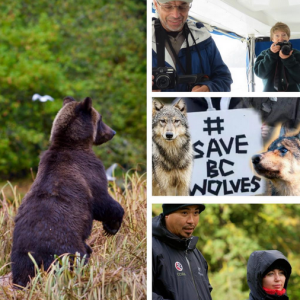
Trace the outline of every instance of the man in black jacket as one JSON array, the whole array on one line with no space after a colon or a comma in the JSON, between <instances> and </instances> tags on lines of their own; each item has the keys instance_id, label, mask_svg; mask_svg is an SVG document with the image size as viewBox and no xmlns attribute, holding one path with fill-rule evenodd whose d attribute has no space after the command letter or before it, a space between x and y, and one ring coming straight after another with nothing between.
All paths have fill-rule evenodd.
<instances>
[{"instance_id":1,"label":"man in black jacket","mask_svg":"<svg viewBox=\"0 0 300 300\"><path fill-rule=\"evenodd\" d=\"M152 300L161 300L166 299L171 300L211 300L211 294L212 288L209 282L207 274L208 268L207 263L198 249L196 249L197 237L191 236L199 220L199 215L206 207L202 204L163 204L163 213L152 219L152 265L153 269L152 276Z\"/></svg>"}]
</instances>

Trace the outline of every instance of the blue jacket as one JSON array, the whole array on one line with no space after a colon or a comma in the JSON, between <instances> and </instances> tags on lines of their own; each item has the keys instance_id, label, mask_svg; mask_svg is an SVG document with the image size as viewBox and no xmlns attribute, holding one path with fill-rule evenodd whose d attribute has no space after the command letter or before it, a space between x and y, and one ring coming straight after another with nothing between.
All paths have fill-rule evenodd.
<instances>
[{"instance_id":1,"label":"blue jacket","mask_svg":"<svg viewBox=\"0 0 300 300\"><path fill-rule=\"evenodd\" d=\"M232 82L231 74L227 66L223 61L214 41L209 33L202 23L195 23L187 20L189 28L193 35L197 44L195 45L190 34L188 36L191 53L192 65L192 73L195 74L202 73L209 76L210 80L205 82L200 82L197 84L207 85L211 92L229 92ZM153 19L152 30L153 28L152 45L152 68L157 67L157 61L156 42L154 28L154 21ZM165 50L165 58L166 66L175 68L178 75L183 75L182 71L178 65L175 66L172 59L167 50ZM178 57L184 68L186 67L186 40L179 51ZM181 84L172 90L164 90L164 92L184 91L188 91L188 88L187 84ZM201 68L200 60L196 48L197 47L200 53L203 66Z\"/></svg>"}]
</instances>

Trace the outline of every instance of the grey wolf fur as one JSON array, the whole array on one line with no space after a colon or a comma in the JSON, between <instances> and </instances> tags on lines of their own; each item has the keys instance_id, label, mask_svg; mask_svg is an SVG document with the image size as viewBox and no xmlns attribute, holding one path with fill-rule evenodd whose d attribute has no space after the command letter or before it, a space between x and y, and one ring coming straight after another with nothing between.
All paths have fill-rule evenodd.
<instances>
[{"instance_id":1,"label":"grey wolf fur","mask_svg":"<svg viewBox=\"0 0 300 300\"><path fill-rule=\"evenodd\" d=\"M58 113L53 123L49 149L42 154L36 178L29 192L25 195L16 217L11 258L12 264L13 283L25 287L30 278L35 276L34 266L28 254L30 252L39 266L47 270L57 255L68 253L73 254L77 252L88 260L92 250L85 242L92 230L93 219L102 221L104 232L108 235L116 234L121 225L124 211L120 204L109 195L107 180L103 164L95 155L92 149L92 145L99 145L108 141L115 135L115 131L104 123L101 116L92 106L92 100L88 98L81 102L76 102L72 97L66 97L62 108Z\"/></svg>"},{"instance_id":2,"label":"grey wolf fur","mask_svg":"<svg viewBox=\"0 0 300 300\"><path fill-rule=\"evenodd\" d=\"M300 146L299 133L298 135L287 137L281 137L272 142L267 151L252 157L252 163L257 173L269 179L271 183L271 194L274 196L300 196Z\"/></svg>"},{"instance_id":3,"label":"grey wolf fur","mask_svg":"<svg viewBox=\"0 0 300 300\"><path fill-rule=\"evenodd\" d=\"M153 167L152 181L153 195L176 196L185 196L189 195L189 190L191 178L193 161L193 154L191 140L188 128L186 105L181 98L175 105L166 105L157 100L153 100L152 119L152 169Z\"/></svg>"}]
</instances>

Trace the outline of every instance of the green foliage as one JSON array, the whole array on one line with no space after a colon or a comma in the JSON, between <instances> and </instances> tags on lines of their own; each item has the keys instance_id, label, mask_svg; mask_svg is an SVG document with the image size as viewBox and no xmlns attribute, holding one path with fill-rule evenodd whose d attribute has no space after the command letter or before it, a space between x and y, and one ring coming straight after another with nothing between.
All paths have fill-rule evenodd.
<instances>
[{"instance_id":1,"label":"green foliage","mask_svg":"<svg viewBox=\"0 0 300 300\"><path fill-rule=\"evenodd\" d=\"M300 257L299 253L300 241L299 235L300 225L300 205L294 204L241 204L237 205L227 204L213 205L215 204L207 204L204 212L200 214L199 226L195 230L193 235L198 236L199 240L197 246L207 260L209 267L209 278L213 288L212 296L214 300L233 299L248 299L249 291L247 283L247 262L251 253L257 250L265 250L275 249L281 251L288 259L293 268L288 287L288 296L292 299L300 299L300 282L299 278L300 268ZM153 206L153 215L159 214L162 210L160 205L157 204Z\"/></svg>"},{"instance_id":2,"label":"green foliage","mask_svg":"<svg viewBox=\"0 0 300 300\"><path fill-rule=\"evenodd\" d=\"M137 163L145 163L146 149L146 49L145 41L146 29L146 1L127 1L125 5L119 0L107 1L103 0L79 1L70 0L49 2L45 0L37 1L25 1L18 0L0 5L1 31L0 44L0 178L29 175L31 167L36 169L40 152L46 149L52 122L62 103L62 99L68 95L80 100L88 96L92 98L94 106L102 114L104 122L117 131L116 137L108 144L96 151L98 155L105 157L104 165L107 167L116 161L126 168L135 167ZM52 103L31 102L32 95L36 93L43 95L50 95L56 100Z\"/></svg>"}]
</instances>

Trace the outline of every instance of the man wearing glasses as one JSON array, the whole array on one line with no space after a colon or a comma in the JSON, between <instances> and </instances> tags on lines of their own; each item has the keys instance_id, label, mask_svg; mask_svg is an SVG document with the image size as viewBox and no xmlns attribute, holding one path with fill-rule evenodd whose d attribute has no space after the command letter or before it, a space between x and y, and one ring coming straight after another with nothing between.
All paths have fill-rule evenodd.
<instances>
[{"instance_id":1,"label":"man wearing glasses","mask_svg":"<svg viewBox=\"0 0 300 300\"><path fill-rule=\"evenodd\" d=\"M224 63L214 41L207 30L202 23L197 23L187 20L189 11L192 5L192 0L181 1L159 0L153 0L158 15L158 19L153 20L152 55L152 65L153 69L152 84L154 91L181 91L204 92L229 92L232 81L231 75L229 69ZM158 66L160 71L162 67L167 67L176 70L176 75L165 75L171 77L169 86L159 89L158 86L163 86L163 82L159 82L156 80L164 77L157 70ZM172 80L175 76L175 85Z\"/></svg>"}]
</instances>

